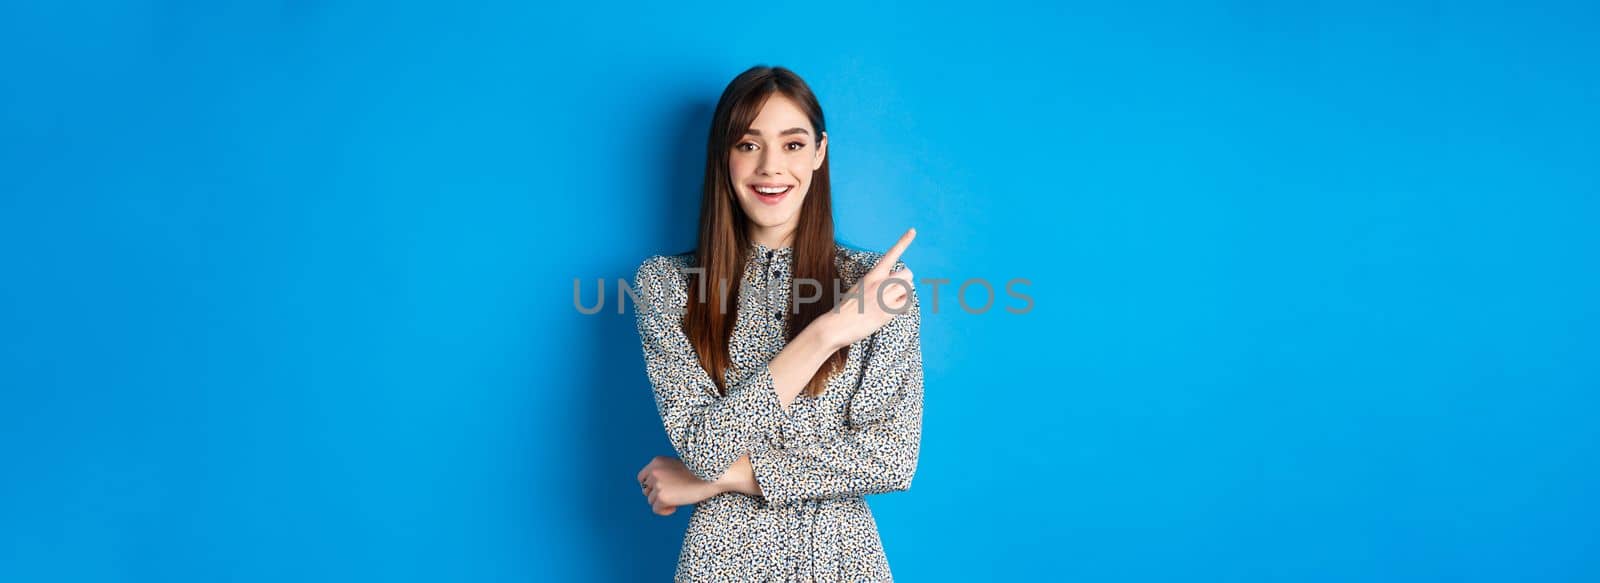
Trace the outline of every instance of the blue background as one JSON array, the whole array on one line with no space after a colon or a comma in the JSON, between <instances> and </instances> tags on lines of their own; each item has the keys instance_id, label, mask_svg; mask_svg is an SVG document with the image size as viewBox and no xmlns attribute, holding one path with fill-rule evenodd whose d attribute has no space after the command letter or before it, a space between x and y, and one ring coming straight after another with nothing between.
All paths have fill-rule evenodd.
<instances>
[{"instance_id":1,"label":"blue background","mask_svg":"<svg viewBox=\"0 0 1600 583\"><path fill-rule=\"evenodd\" d=\"M650 515L632 476L651 456L668 452L643 371L631 313L582 316L572 307L572 279L630 277L643 257L691 247L706 127L723 84L757 62L793 67L814 86L828 115L839 234L852 245L883 250L908 225L921 233L906 258L921 277L1031 279L1032 313L962 313L941 288L941 312L923 314L927 393L922 461L910 492L871 497L895 574L903 580L1254 581L1600 581L1600 366L1598 10L1585 3L1363 2L1066 5L789 3L554 7L506 1L447 8L407 2L7 2L0 23L0 581L350 581L663 580L671 575L687 514Z\"/></svg>"}]
</instances>

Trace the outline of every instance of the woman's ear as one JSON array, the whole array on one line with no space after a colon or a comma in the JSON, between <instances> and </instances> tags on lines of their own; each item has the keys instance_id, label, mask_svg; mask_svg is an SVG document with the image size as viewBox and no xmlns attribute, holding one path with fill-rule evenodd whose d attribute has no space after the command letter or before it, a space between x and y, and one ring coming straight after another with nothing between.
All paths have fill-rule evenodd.
<instances>
[{"instance_id":1,"label":"woman's ear","mask_svg":"<svg viewBox=\"0 0 1600 583\"><path fill-rule=\"evenodd\" d=\"M814 171L820 168L824 161L827 153L827 132L820 132L821 137L818 142L816 153L814 157L813 168Z\"/></svg>"}]
</instances>

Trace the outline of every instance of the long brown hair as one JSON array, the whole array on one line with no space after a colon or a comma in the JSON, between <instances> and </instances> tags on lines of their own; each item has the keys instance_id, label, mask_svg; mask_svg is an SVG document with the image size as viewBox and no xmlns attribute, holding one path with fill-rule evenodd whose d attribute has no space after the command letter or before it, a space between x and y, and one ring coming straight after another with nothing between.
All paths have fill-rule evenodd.
<instances>
[{"instance_id":1,"label":"long brown hair","mask_svg":"<svg viewBox=\"0 0 1600 583\"><path fill-rule=\"evenodd\" d=\"M737 315L740 282L744 275L746 255L751 244L747 229L749 221L738 202L729 167L730 152L756 118L768 98L779 92L796 103L807 115L819 140L825 130L823 112L814 94L798 75L783 67L755 66L741 73L727 85L714 111L708 142L695 262L700 280L689 282L689 300L684 321L685 331L702 364L722 394L726 394L724 375L730 363L729 346ZM833 307L839 274L837 269L828 160L827 156L813 174L808 192L802 203L792 245L793 268L791 282L805 280L820 282L825 301L802 303L797 314L784 310L788 319L786 339L792 341L801 330ZM848 346L833 353L808 383L803 393L814 397L823 393L828 378L845 363L848 351Z\"/></svg>"}]
</instances>

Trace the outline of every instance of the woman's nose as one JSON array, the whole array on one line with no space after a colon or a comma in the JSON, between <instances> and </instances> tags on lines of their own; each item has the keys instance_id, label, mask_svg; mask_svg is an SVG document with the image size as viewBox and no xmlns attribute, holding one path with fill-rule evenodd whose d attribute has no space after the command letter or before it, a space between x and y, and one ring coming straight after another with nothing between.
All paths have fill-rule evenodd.
<instances>
[{"instance_id":1,"label":"woman's nose","mask_svg":"<svg viewBox=\"0 0 1600 583\"><path fill-rule=\"evenodd\" d=\"M781 168L774 157L763 154L758 167L758 172L765 175L770 174L777 174L781 173Z\"/></svg>"}]
</instances>

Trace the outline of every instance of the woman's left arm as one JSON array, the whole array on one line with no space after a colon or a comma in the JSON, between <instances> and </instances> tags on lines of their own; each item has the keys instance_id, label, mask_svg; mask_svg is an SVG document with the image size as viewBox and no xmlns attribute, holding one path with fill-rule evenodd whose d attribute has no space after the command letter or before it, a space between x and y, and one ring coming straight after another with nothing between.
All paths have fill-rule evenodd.
<instances>
[{"instance_id":1,"label":"woman's left arm","mask_svg":"<svg viewBox=\"0 0 1600 583\"><path fill-rule=\"evenodd\" d=\"M923 405L923 375L920 342L920 312L915 293L911 293L909 309L891 320L873 336L856 391L849 404L847 423L841 434L821 443L797 448L772 448L755 451L734 465L718 486L721 491L738 491L763 497L772 505L783 505L802 500L831 498L908 490L919 458Z\"/></svg>"},{"instance_id":2,"label":"woman's left arm","mask_svg":"<svg viewBox=\"0 0 1600 583\"><path fill-rule=\"evenodd\" d=\"M716 467L726 468L717 478L702 477L674 458L659 455L639 473L642 488L658 514L671 514L677 504L695 503L723 493L736 492L765 499L770 506L809 499L824 499L908 489L917 464L921 434L923 380L920 344L920 307L910 270L897 258L916 234L910 229L851 289L862 291L807 327L802 337L818 326L825 338L836 338L841 347L870 336L856 390L850 396L843 432L822 443L796 448L771 448L754 443L731 460ZM882 291L895 280L905 284L907 293L884 295ZM853 315L857 309L873 315L864 318Z\"/></svg>"}]
</instances>

